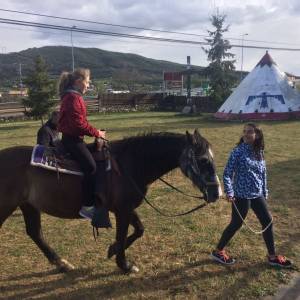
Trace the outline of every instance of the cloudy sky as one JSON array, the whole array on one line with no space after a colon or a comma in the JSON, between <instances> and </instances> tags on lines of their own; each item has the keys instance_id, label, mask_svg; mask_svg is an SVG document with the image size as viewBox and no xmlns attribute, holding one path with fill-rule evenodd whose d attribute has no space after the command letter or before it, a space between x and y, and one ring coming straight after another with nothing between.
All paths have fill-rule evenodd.
<instances>
[{"instance_id":1,"label":"cloudy sky","mask_svg":"<svg viewBox=\"0 0 300 300\"><path fill-rule=\"evenodd\" d=\"M93 0L86 1L77 0L11 0L0 2L0 20L7 19L43 23L62 26L90 29L94 30L175 39L203 42L208 31L213 29L210 22L210 16L218 11L222 14L226 14L226 24L230 24L229 30L225 35L233 45L244 45L243 52L243 70L250 71L269 48L283 48L300 49L299 33L300 23L300 0L294 0L196 0L182 1L176 0ZM208 64L205 54L200 45L183 44L158 41L141 40L73 32L73 44L77 47L94 47L112 51L140 54L146 57L184 63L186 62L186 56L190 54L192 64L204 66ZM40 47L48 45L71 45L71 31L60 31L42 28L26 27L0 23L0 53L6 53L18 51L33 47ZM300 51L287 51L270 49L269 52L282 71L289 72L300 76ZM36 14L49 15L58 17L85 20L103 23L127 26L128 27L113 26L90 23L8 12L2 10L13 10ZM236 69L241 70L242 48L235 47L230 50L236 55ZM258 46L264 49L251 49L246 46ZM145 30L154 29L159 31Z\"/></svg>"}]
</instances>

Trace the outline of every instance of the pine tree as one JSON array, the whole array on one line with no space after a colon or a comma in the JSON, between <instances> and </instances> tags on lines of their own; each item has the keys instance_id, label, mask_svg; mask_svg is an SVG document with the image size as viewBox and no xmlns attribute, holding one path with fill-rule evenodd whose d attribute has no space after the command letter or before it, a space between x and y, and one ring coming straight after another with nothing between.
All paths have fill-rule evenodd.
<instances>
[{"instance_id":1,"label":"pine tree","mask_svg":"<svg viewBox=\"0 0 300 300\"><path fill-rule=\"evenodd\" d=\"M44 60L41 56L38 56L35 61L35 65L33 71L24 81L28 89L28 97L22 100L25 107L31 108L26 113L26 115L39 119L43 122L43 116L49 113L51 109L55 104L53 100L55 93L55 86L53 81L49 77L47 70L47 66Z\"/></svg>"},{"instance_id":2,"label":"pine tree","mask_svg":"<svg viewBox=\"0 0 300 300\"><path fill-rule=\"evenodd\" d=\"M231 88L233 87L235 80L234 72L235 68L234 64L236 60L231 60L229 59L234 58L234 54L228 52L231 47L229 40L224 39L223 34L229 30L229 26L224 27L224 22L226 18L226 15L222 15L216 14L217 15L212 15L211 20L212 25L216 28L215 31L208 31L210 38L206 39L210 46L210 49L203 49L207 55L208 60L210 63L206 69L206 73L209 77L211 89L211 93L210 95L216 102L220 103L224 102L231 92Z\"/></svg>"}]
</instances>

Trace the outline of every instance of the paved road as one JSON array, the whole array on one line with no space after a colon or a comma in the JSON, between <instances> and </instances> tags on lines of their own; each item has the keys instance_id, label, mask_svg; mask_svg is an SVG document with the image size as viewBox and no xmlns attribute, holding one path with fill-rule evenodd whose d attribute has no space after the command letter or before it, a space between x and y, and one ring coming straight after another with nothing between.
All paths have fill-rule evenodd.
<instances>
[{"instance_id":1,"label":"paved road","mask_svg":"<svg viewBox=\"0 0 300 300\"><path fill-rule=\"evenodd\" d=\"M300 300L300 276L298 272L295 276L295 277L289 285L280 289L279 291L276 295L272 297L270 296L265 298L264 300Z\"/></svg>"}]
</instances>

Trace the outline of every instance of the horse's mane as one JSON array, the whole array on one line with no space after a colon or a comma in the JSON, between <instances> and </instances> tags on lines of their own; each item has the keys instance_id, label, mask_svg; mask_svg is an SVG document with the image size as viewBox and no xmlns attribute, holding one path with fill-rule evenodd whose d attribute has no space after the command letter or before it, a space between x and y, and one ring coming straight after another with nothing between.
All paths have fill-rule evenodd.
<instances>
[{"instance_id":1,"label":"horse's mane","mask_svg":"<svg viewBox=\"0 0 300 300\"><path fill-rule=\"evenodd\" d=\"M135 136L127 137L120 140L116 140L111 143L111 148L114 153L129 152L138 153L146 148L149 152L154 151L158 148L163 141L165 145L169 145L168 149L165 150L172 150L174 146L174 143L178 143L182 145L186 143L186 138L184 134L167 132L159 132L155 133L151 132L145 132L147 133L142 133Z\"/></svg>"},{"instance_id":2,"label":"horse's mane","mask_svg":"<svg viewBox=\"0 0 300 300\"><path fill-rule=\"evenodd\" d=\"M167 132L145 132L147 133L142 133L135 136L127 137L120 140L116 140L110 143L112 153L118 156L127 153L138 156L143 155L148 156L149 154L154 155L158 152L171 153L169 154L181 152L182 148L187 144L187 139L186 134ZM200 151L200 155L204 153L210 145L208 141L203 137L199 138L197 142Z\"/></svg>"}]
</instances>

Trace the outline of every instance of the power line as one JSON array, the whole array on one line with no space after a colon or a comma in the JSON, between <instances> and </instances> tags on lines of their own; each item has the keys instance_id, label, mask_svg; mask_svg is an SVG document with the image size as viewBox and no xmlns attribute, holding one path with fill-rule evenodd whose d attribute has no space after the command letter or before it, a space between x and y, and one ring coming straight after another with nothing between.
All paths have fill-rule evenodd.
<instances>
[{"instance_id":1,"label":"power line","mask_svg":"<svg viewBox=\"0 0 300 300\"><path fill-rule=\"evenodd\" d=\"M179 43L186 43L202 45L208 45L208 43L206 42L194 41L174 39L168 38L164 38L154 37L142 35L138 35L123 33L104 31L75 27L76 28L65 26L57 25L42 23L22 21L23 20L8 19L0 18L0 23L5 23L5 24L25 26L50 29L66 31L71 31L83 33L93 34L100 35L104 35L120 37L132 38L150 40Z\"/></svg>"},{"instance_id":2,"label":"power line","mask_svg":"<svg viewBox=\"0 0 300 300\"><path fill-rule=\"evenodd\" d=\"M44 17L63 20L73 21L92 24L102 25L123 28L140 30L149 31L164 33L176 34L190 36L209 38L209 36L208 35L204 35L191 33L187 33L175 31L163 30L141 27L129 26L117 24L101 22L87 20L74 18L70 18L51 15L42 14L30 12L21 11L17 10L1 9L0 7L0 11L9 12L28 15ZM246 39L244 41L250 42L265 43L274 44L297 45L295 44L282 42L266 41L258 40ZM240 38L229 37L226 39L233 40L240 40Z\"/></svg>"},{"instance_id":3,"label":"power line","mask_svg":"<svg viewBox=\"0 0 300 300\"><path fill-rule=\"evenodd\" d=\"M103 31L76 27L72 27L57 25L42 23L22 21L23 20L8 19L0 18L0 23L15 25L22 26L51 29L55 30L66 31L70 32L70 31L90 34L99 35L136 39L144 40L159 41L171 43L189 44L193 45L206 46L210 44L208 42L177 39L156 37L150 36L129 34L125 33L121 33L108 31ZM271 47L268 46L244 45L243 48L256 49L269 49L273 50L294 51L300 51L300 49L298 48ZM231 44L231 47L236 48L241 48L242 46L238 44Z\"/></svg>"},{"instance_id":4,"label":"power line","mask_svg":"<svg viewBox=\"0 0 300 300\"><path fill-rule=\"evenodd\" d=\"M209 37L206 35L194 34L190 33L186 33L174 31L163 30L147 28L141 27L129 26L117 24L100 22L87 20L72 18L62 17L50 15L34 13L32 13L21 11L16 10L0 9L0 11L11 12L22 14L51 18L63 20L73 21L87 23L101 25L117 27L123 28L140 30L157 32L166 33L195 36L202 37Z\"/></svg>"},{"instance_id":5,"label":"power line","mask_svg":"<svg viewBox=\"0 0 300 300\"><path fill-rule=\"evenodd\" d=\"M13 23L11 27L9 23L8 26L3 25L5 24L0 24L1 28L3 28L9 30L13 30L31 32L35 32L36 34L36 30L33 29L31 30L27 28L15 28L14 24L13 26ZM56 35L66 36L64 32L61 31L57 32L53 32L53 30L43 30L40 32L44 33ZM82 35L81 34L77 34L76 37L80 37L80 39L87 39L89 40L88 43L93 44L94 44L94 42L90 42L91 38L90 36ZM64 40L63 42L67 43L69 46L69 38L68 36L68 40ZM99 37L95 37L94 40L99 40ZM111 41L114 40L108 37L108 38L106 39ZM119 41L125 42L125 41L120 39ZM128 41L127 42L128 44Z\"/></svg>"},{"instance_id":6,"label":"power line","mask_svg":"<svg viewBox=\"0 0 300 300\"><path fill-rule=\"evenodd\" d=\"M96 36L94 40L99 40L99 38L101 38L101 41L105 40L114 41L118 38L118 42L128 43L130 42L137 43L137 42L132 40L130 41L123 41L125 40L121 37L117 37L115 36L111 37L107 36L106 38L102 37L97 38ZM31 32L36 32L36 30L32 29L33 30L28 29L16 28L11 28L16 26L12 24L8 24L8 26L6 26L0 22L1 29L2 28L4 28L10 30L15 30ZM53 30L41 30L42 33L52 34L57 35L61 35L65 36L65 32L63 31L53 32ZM85 36L83 32L83 34L79 34L77 33L76 37L80 37L80 39L88 39L88 41L84 43L93 44L94 46L94 42L91 42L91 39L93 39L89 36ZM62 41L66 44L69 45L69 38L68 36L68 41L66 40ZM163 45L172 47L172 45L166 45L168 44L163 42ZM191 47L199 47L196 45L191 45ZM160 41L156 41L159 43L160 43ZM40 28L43 29L45 28ZM152 42L154 41L149 41ZM182 47L184 46L183 44Z\"/></svg>"}]
</instances>

